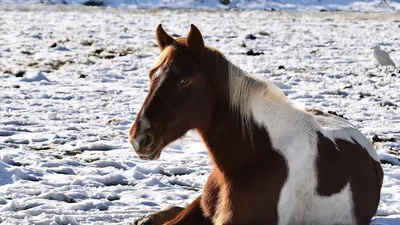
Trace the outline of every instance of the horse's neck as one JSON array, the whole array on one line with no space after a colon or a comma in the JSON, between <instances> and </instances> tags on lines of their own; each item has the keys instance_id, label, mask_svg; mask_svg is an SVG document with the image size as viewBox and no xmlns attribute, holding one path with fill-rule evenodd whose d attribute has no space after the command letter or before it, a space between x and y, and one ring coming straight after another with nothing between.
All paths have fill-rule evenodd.
<instances>
[{"instance_id":1,"label":"horse's neck","mask_svg":"<svg viewBox=\"0 0 400 225\"><path fill-rule=\"evenodd\" d=\"M232 110L232 102L221 100L217 102L214 106L212 118L207 129L198 130L208 148L211 156L215 164L225 175L238 176L241 174L250 174L257 171L262 165L268 164L268 160L275 160L277 152L273 149L269 134L268 127L284 126L285 117L291 117L285 114L295 111L292 105L285 99L279 99L285 96L279 96L280 92L272 92L264 91L266 95L262 94L259 99L248 99L244 98L244 100L250 100L250 105L234 105ZM244 112L240 107L248 107L249 112ZM245 91L237 94L243 95L248 94L246 90L240 89ZM257 84L255 88L263 88L262 86ZM244 96L234 96L241 99ZM255 92L259 95L262 91ZM277 131L284 132L284 129Z\"/></svg>"}]
</instances>

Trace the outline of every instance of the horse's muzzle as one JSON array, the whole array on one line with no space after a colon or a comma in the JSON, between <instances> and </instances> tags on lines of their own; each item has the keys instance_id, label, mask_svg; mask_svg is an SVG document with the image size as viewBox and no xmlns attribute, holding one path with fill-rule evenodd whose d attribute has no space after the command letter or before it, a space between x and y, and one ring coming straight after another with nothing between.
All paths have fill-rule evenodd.
<instances>
[{"instance_id":1,"label":"horse's muzzle","mask_svg":"<svg viewBox=\"0 0 400 225\"><path fill-rule=\"evenodd\" d=\"M144 132L135 132L131 133L130 138L130 142L134 149L136 153L141 159L148 160L154 160L159 158L161 151L160 147L161 149L162 142L160 141L157 142L154 135L151 132L148 131Z\"/></svg>"}]
</instances>

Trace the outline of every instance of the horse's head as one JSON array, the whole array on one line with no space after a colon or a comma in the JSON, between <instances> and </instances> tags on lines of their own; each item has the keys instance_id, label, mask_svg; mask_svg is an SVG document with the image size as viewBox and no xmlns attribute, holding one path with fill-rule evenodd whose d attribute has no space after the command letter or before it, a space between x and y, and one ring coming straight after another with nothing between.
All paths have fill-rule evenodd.
<instances>
[{"instance_id":1,"label":"horse's head","mask_svg":"<svg viewBox=\"0 0 400 225\"><path fill-rule=\"evenodd\" d=\"M163 29L161 25L158 25L156 33L158 45L161 51L158 59L154 65L150 70L149 76L150 82L148 94L138 114L129 134L131 143L141 159L154 160L159 158L162 150L165 146L181 137L189 130L205 126L205 118L209 117L212 106L212 93L209 80L203 65L204 52L208 49L204 46L203 38L199 30L193 24L187 37L175 39L166 33Z\"/></svg>"}]
</instances>

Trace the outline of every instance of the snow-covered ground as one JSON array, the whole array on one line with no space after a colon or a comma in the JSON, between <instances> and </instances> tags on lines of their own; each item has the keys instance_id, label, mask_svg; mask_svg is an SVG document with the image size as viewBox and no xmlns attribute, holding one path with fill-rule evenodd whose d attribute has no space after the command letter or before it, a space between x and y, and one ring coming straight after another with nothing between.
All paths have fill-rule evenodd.
<instances>
[{"instance_id":1,"label":"snow-covered ground","mask_svg":"<svg viewBox=\"0 0 400 225\"><path fill-rule=\"evenodd\" d=\"M184 9L205 9L212 10L216 9L249 10L259 10L310 11L345 11L368 12L400 12L400 0L0 0L0 3L32 3L80 5L103 6L130 8L152 9L157 8Z\"/></svg>"},{"instance_id":2,"label":"snow-covered ground","mask_svg":"<svg viewBox=\"0 0 400 225\"><path fill-rule=\"evenodd\" d=\"M389 163L383 165L385 175L380 206L373 224L400 224L400 164L395 155L400 153L400 69L375 67L371 47L377 44L390 53L395 63L400 64L399 16L395 14L307 13L291 13L207 11L130 10L38 5L2 5L0 9L0 220L3 224L128 224L144 214L172 205L186 205L199 195L211 167L204 147L195 133L189 133L184 139L169 146L162 154L160 160L151 162L139 160L128 143L128 131L145 97L148 83L148 70L158 55L154 29L161 22L166 30L175 35L184 35L188 32L190 23L196 24L203 33L207 44L218 48L234 62L250 73L273 80L298 104L344 115L372 140L373 136L381 158ZM246 55L251 49L256 55Z\"/></svg>"}]
</instances>

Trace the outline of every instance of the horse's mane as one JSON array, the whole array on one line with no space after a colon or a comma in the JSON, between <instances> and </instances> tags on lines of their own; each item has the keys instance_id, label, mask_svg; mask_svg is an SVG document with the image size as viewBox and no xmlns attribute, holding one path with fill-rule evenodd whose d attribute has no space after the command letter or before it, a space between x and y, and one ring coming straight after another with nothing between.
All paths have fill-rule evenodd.
<instances>
[{"instance_id":1,"label":"horse's mane","mask_svg":"<svg viewBox=\"0 0 400 225\"><path fill-rule=\"evenodd\" d=\"M232 110L238 112L242 121L243 125L249 128L252 117L253 106L258 106L262 104L266 106L266 101L278 101L282 103L287 103L288 99L280 89L275 84L270 81L253 76L248 74L240 68L229 61L222 53L215 49L208 47L206 47L204 54L204 60L207 74L211 76L217 86L226 96L229 101Z\"/></svg>"}]
</instances>

